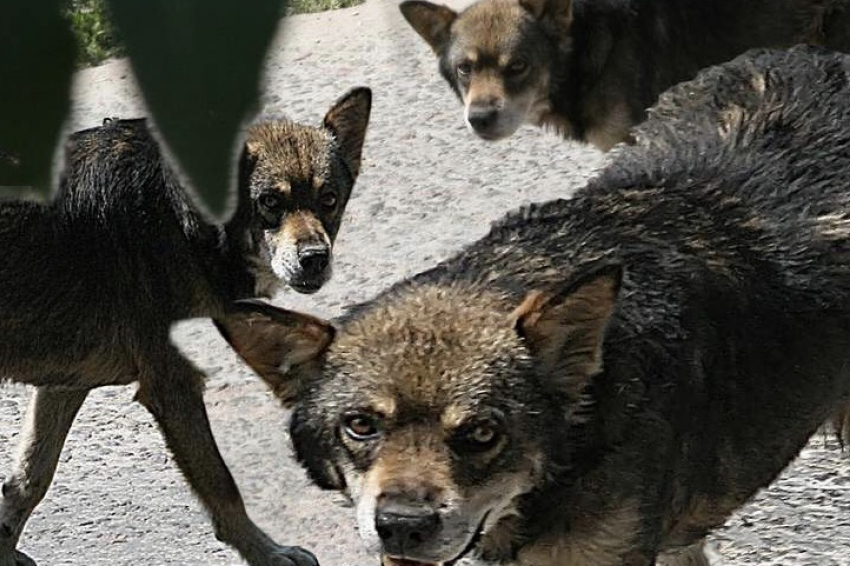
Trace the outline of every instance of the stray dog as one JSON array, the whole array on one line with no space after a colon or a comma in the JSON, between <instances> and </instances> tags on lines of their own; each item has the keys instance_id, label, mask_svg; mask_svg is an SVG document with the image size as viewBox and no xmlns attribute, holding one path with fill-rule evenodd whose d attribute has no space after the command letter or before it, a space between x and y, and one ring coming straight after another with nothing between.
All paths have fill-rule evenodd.
<instances>
[{"instance_id":1,"label":"stray dog","mask_svg":"<svg viewBox=\"0 0 850 566\"><path fill-rule=\"evenodd\" d=\"M0 512L0 566L27 566L35 563L15 548L26 521L49 487L67 433L89 390L98 386L140 383L136 398L153 414L182 472L212 518L217 537L235 548L251 566L311 566L316 558L300 548L279 546L249 519L238 490L218 450L209 425L202 396L203 376L168 340L172 323L185 318L225 316L235 299L270 295L282 283L307 293L316 291L329 276L332 246L359 169L371 104L371 90L359 87L341 98L326 114L322 129L278 119L249 127L238 167L238 199L232 219L223 226L207 223L178 184L143 120L106 120L103 126L73 134L66 145L66 164L56 198L49 204L20 201L0 202L0 377L36 386L23 430L17 463L3 485Z\"/></svg>"},{"instance_id":2,"label":"stray dog","mask_svg":"<svg viewBox=\"0 0 850 566\"><path fill-rule=\"evenodd\" d=\"M571 199L532 205L501 219L485 237L438 266L402 282L343 315L335 324L254 301L240 303L240 312L218 323L224 335L255 371L272 383L283 402L294 406L290 433L299 458L319 486L347 491L355 502L360 534L370 548L382 553L384 566L451 565L471 551L488 561L521 566L631 566L707 564L701 549L703 538L778 474L832 415L842 415L850 397L850 283L850 57L806 47L783 52L759 50L712 69L666 93L636 134L636 144L615 149L608 165Z\"/></svg>"},{"instance_id":3,"label":"stray dog","mask_svg":"<svg viewBox=\"0 0 850 566\"><path fill-rule=\"evenodd\" d=\"M727 61L748 49L758 47L786 47L799 43L818 44L843 51L850 51L850 3L846 0L645 0L623 1L577 0L481 0L459 14L446 7L419 0L403 1L401 13L438 56L440 72L464 103L466 123L473 132L487 141L510 137L524 122L551 128L566 137L588 142L605 152L618 142L628 141L631 127L645 118L646 109L654 104L660 93L675 84L693 78L701 68Z\"/></svg>"}]
</instances>

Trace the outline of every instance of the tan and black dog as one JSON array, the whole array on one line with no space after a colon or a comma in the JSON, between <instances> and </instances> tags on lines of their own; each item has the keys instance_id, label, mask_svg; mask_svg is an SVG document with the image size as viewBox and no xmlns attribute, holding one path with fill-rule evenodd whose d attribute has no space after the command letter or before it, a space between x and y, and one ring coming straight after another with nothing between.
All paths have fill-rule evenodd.
<instances>
[{"instance_id":1,"label":"tan and black dog","mask_svg":"<svg viewBox=\"0 0 850 566\"><path fill-rule=\"evenodd\" d=\"M234 214L225 226L211 224L197 211L165 161L144 120L110 120L100 127L73 134L66 145L65 168L56 198L50 204L0 200L0 378L36 386L26 418L16 464L3 485L0 503L0 566L28 566L34 562L16 548L24 524L49 487L67 433L88 392L96 386L139 383L137 399L153 414L179 467L212 518L217 537L234 547L253 566L313 566L316 561L308 551L276 544L249 519L238 490L218 450L209 425L202 396L203 375L179 353L168 337L172 323L185 318L226 316L235 299L269 295L285 283L302 292L315 292L329 277L332 245L359 170L371 105L371 90L359 87L341 98L328 112L320 129L278 119L249 127L239 164L238 197Z\"/></svg>"},{"instance_id":2,"label":"tan and black dog","mask_svg":"<svg viewBox=\"0 0 850 566\"><path fill-rule=\"evenodd\" d=\"M631 127L645 118L646 109L653 105L661 92L679 82L693 78L700 69L729 60L748 49L758 47L786 47L799 43L814 43L850 52L850 2L844 0L481 0L459 13L447 7L419 0L409 0L401 3L402 14L438 55L440 71L464 104L466 125L481 138L491 141L511 136L524 122L552 128L569 138L585 141L604 151L627 138Z\"/></svg>"},{"instance_id":3,"label":"tan and black dog","mask_svg":"<svg viewBox=\"0 0 850 566\"><path fill-rule=\"evenodd\" d=\"M632 566L705 564L702 539L781 472L822 424L845 408L850 397L850 115L850 57L808 48L751 52L669 91L636 131L636 144L615 149L607 166L571 199L529 206L500 220L488 235L440 265L400 283L331 323L253 301L219 325L234 347L294 410L290 431L299 459L320 486L347 491L355 503L360 535L388 566L451 565L470 552L496 564L523 566Z\"/></svg>"}]
</instances>

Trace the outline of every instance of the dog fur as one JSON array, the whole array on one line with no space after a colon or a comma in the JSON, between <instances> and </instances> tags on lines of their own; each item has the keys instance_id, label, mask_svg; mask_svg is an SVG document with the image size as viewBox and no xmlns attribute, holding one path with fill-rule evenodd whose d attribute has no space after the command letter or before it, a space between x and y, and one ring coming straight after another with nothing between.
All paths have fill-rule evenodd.
<instances>
[{"instance_id":1,"label":"dog fur","mask_svg":"<svg viewBox=\"0 0 850 566\"><path fill-rule=\"evenodd\" d=\"M510 137L524 122L551 128L570 138L588 142L604 151L628 139L631 127L645 118L646 109L655 103L659 94L676 83L693 78L700 69L726 61L748 49L758 47L786 47L799 43L818 44L843 51L850 51L850 3L846 0L533 0L481 0L461 12L421 0L407 0L400 5L402 13L414 29L429 44L439 59L440 72L464 104L466 125L482 139L493 140Z\"/></svg>"},{"instance_id":2,"label":"dog fur","mask_svg":"<svg viewBox=\"0 0 850 566\"><path fill-rule=\"evenodd\" d=\"M284 283L302 292L315 292L330 275L330 250L360 167L361 153L371 105L371 90L358 87L340 99L328 112L320 129L280 119L250 126L239 163L238 200L232 219L224 226L207 223L180 187L143 120L106 120L104 126L72 134L66 146L66 162L57 197L49 204L20 201L0 201L0 377L35 386L14 468L4 483L0 505L0 566L27 566L35 563L16 548L24 524L49 487L65 437L89 390L97 386L139 383L137 398L155 417L180 469L211 516L218 538L234 547L252 566L309 566L316 563L309 551L277 545L248 518L238 490L216 446L202 399L203 375L179 354L168 338L172 323L189 317L225 317L235 299L269 295Z\"/></svg>"},{"instance_id":3,"label":"dog fur","mask_svg":"<svg viewBox=\"0 0 850 566\"><path fill-rule=\"evenodd\" d=\"M758 50L704 72L667 92L636 132L635 145L616 148L607 166L571 199L532 205L499 220L488 235L442 264L398 284L331 323L257 302L245 303L219 327L237 351L294 408L290 433L299 458L318 485L347 492L355 503L360 535L388 566L450 565L472 551L486 561L523 566L630 566L708 564L701 548L705 536L782 471L819 427L846 408L850 394L850 149L850 57L806 47L783 51Z\"/></svg>"}]
</instances>

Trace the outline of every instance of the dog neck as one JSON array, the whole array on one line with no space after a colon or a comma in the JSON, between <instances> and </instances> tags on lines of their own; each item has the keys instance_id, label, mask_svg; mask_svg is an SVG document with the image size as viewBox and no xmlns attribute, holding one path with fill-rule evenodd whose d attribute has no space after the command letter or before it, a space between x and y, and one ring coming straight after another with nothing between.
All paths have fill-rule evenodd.
<instances>
[{"instance_id":1,"label":"dog neck","mask_svg":"<svg viewBox=\"0 0 850 566\"><path fill-rule=\"evenodd\" d=\"M595 100L594 91L604 87L603 78L610 64L625 22L622 21L622 9L616 10L591 1L573 3L573 18L569 41L556 44L553 50L553 61L551 69L550 97L551 111L541 117L541 125L555 129L565 137L586 140L587 132L594 128L594 114L586 102Z\"/></svg>"},{"instance_id":2,"label":"dog neck","mask_svg":"<svg viewBox=\"0 0 850 566\"><path fill-rule=\"evenodd\" d=\"M552 61L548 108L539 114L538 125L555 131L566 138L582 140L606 151L617 142L626 140L632 123L642 117L633 115L632 107L645 108L655 101L654 94L642 92L643 99L639 101L623 100L622 88L615 81L633 80L635 73L642 73L629 45L637 31L637 14L626 10L619 4L585 1L574 2L572 23L568 40L555 41L550 57Z\"/></svg>"},{"instance_id":3,"label":"dog neck","mask_svg":"<svg viewBox=\"0 0 850 566\"><path fill-rule=\"evenodd\" d=\"M255 297L269 298L281 285L265 259L260 257L257 236L252 232L250 203L238 208L232 217L219 231L218 255L220 259L217 271L217 278L229 301Z\"/></svg>"}]
</instances>

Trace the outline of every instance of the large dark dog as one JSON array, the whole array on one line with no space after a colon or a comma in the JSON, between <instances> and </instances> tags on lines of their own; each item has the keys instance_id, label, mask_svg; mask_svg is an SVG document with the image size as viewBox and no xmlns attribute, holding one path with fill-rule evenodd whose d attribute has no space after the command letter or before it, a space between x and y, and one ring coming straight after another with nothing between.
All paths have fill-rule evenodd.
<instances>
[{"instance_id":1,"label":"large dark dog","mask_svg":"<svg viewBox=\"0 0 850 566\"><path fill-rule=\"evenodd\" d=\"M207 223L182 190L142 120L117 121L72 135L66 147L66 165L58 195L50 205L19 201L0 202L0 377L37 386L28 412L15 468L5 481L0 502L0 566L25 566L33 561L15 548L26 521L49 487L67 433L88 392L94 387L139 382L137 398L154 415L182 472L212 517L217 536L237 549L252 566L308 566L316 562L310 554L298 548L278 546L248 518L239 492L219 453L209 425L202 396L204 376L179 354L168 338L171 324L186 317L226 317L232 303L239 298L268 296L283 283L303 292L315 292L330 275L331 248L360 167L361 153L371 107L371 91L364 88L352 90L329 110L320 129L277 119L250 127L239 165L238 199L233 217L224 227Z\"/></svg>"},{"instance_id":2,"label":"large dark dog","mask_svg":"<svg viewBox=\"0 0 850 566\"><path fill-rule=\"evenodd\" d=\"M294 408L291 434L300 459L320 486L348 491L356 503L360 534L388 565L450 564L472 550L491 562L529 566L638 566L704 563L700 541L762 487L770 483L822 424L849 402L850 391L850 57L797 47L789 52L754 52L711 70L665 94L636 135L636 145L616 150L609 165L572 199L531 206L506 217L485 237L443 264L399 284L346 314L337 324L251 302L221 325L226 337L258 373L276 384L278 396Z\"/></svg>"},{"instance_id":3,"label":"large dark dog","mask_svg":"<svg viewBox=\"0 0 850 566\"><path fill-rule=\"evenodd\" d=\"M401 10L414 29L428 42L440 60L440 72L463 101L467 125L479 136L488 140L510 137L524 122L550 127L571 138L586 141L604 150L627 138L631 127L645 118L645 112L666 88L695 76L698 70L728 60L752 47L786 47L799 43L815 43L850 52L850 1L838 0L481 0L459 14L449 8L420 0L402 2Z\"/></svg>"}]
</instances>

